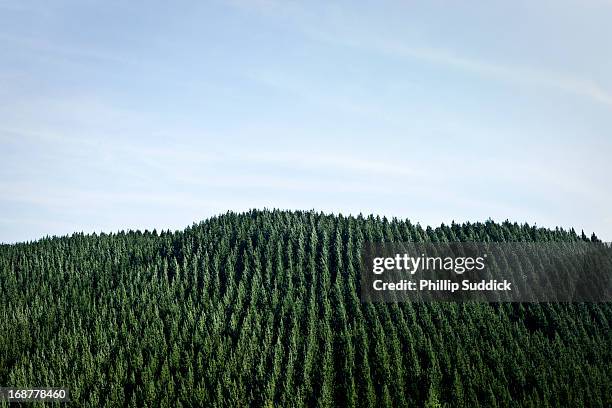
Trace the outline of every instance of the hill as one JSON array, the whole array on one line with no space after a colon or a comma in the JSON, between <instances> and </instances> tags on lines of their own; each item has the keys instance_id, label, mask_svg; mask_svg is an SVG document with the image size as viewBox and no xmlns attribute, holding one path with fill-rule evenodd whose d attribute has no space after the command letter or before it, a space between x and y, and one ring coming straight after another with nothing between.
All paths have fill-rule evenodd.
<instances>
[{"instance_id":1,"label":"hill","mask_svg":"<svg viewBox=\"0 0 612 408\"><path fill-rule=\"evenodd\" d=\"M492 222L422 228L405 220L334 216L311 212L255 211L241 214L228 213L177 232L127 232L42 239L37 242L0 246L0 385L69 387L73 405L84 406L437 406L447 404L458 407L529 406L612 406L612 303L555 304L485 303L361 303L359 296L360 247L364 241L414 241L433 240L466 241L575 241L587 239L570 231L542 229L526 225Z\"/></svg>"}]
</instances>

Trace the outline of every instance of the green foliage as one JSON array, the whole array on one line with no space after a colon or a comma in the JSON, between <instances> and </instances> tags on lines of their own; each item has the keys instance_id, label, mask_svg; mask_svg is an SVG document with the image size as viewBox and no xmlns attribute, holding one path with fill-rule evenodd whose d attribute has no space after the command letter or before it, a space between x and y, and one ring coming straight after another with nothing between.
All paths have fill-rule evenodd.
<instances>
[{"instance_id":1,"label":"green foliage","mask_svg":"<svg viewBox=\"0 0 612 408\"><path fill-rule=\"evenodd\" d=\"M364 241L588 241L584 234L507 223L472 223L424 229L407 221L376 218L330 216L312 212L254 211L213 218L179 232L128 232L43 239L32 243L0 246L0 384L14 386L64 386L70 388L74 406L381 406L612 406L612 308L610 304L486 304L482 303L364 304L359 299L360 248Z\"/></svg>"}]
</instances>

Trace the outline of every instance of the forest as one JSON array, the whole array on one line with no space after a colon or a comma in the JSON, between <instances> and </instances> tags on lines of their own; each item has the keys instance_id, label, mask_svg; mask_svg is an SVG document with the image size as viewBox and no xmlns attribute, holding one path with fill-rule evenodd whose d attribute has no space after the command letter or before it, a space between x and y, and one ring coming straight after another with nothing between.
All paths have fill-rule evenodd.
<instances>
[{"instance_id":1,"label":"forest","mask_svg":"<svg viewBox=\"0 0 612 408\"><path fill-rule=\"evenodd\" d=\"M373 303L360 301L361 246L366 242L550 242L597 241L597 237L560 229L546 229L525 224L485 222L422 227L407 220L370 216L329 215L313 211L256 210L213 217L180 231L130 231L45 238L32 242L0 246L0 387L68 387L72 406L238 407L242 406L401 407L554 407L612 407L612 303L561 303L407 302Z\"/></svg>"}]
</instances>

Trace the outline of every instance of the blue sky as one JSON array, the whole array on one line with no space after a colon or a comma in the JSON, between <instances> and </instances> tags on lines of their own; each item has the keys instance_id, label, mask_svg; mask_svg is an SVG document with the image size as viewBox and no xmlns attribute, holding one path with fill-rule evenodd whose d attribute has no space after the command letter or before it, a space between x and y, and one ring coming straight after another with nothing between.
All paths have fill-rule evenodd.
<instances>
[{"instance_id":1,"label":"blue sky","mask_svg":"<svg viewBox=\"0 0 612 408\"><path fill-rule=\"evenodd\" d=\"M612 194L610 187L612 140L612 1L474 2L333 2L235 1L189 2L53 1L0 1L0 242L26 241L48 235L127 229L178 229L227 210L256 208L313 209L346 214L370 213L407 218L424 225L492 219L576 228L612 241Z\"/></svg>"}]
</instances>

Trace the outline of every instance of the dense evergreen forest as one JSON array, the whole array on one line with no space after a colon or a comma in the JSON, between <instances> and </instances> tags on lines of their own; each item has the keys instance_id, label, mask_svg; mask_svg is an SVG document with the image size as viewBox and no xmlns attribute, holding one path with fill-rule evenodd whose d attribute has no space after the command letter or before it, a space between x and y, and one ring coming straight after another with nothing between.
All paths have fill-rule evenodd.
<instances>
[{"instance_id":1,"label":"dense evergreen forest","mask_svg":"<svg viewBox=\"0 0 612 408\"><path fill-rule=\"evenodd\" d=\"M364 406L549 407L612 406L612 303L535 304L499 303L361 303L359 296L360 247L364 242L431 241L471 241L478 242L591 240L572 231L542 229L526 225L490 222L422 228L407 221L374 217L342 217L311 212L253 211L242 214L227 213L178 232L128 232L47 238L31 243L0 246L0 386L68 386L73 406L288 406Z\"/></svg>"}]
</instances>

